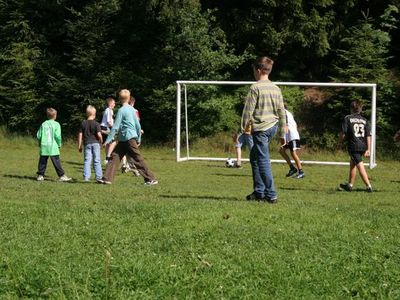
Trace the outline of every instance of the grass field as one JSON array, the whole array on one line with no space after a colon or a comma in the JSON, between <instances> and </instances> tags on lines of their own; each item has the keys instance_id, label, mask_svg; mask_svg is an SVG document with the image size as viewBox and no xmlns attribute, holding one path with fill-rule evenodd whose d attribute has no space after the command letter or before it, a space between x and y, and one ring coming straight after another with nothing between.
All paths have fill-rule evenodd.
<instances>
[{"instance_id":1,"label":"grass field","mask_svg":"<svg viewBox=\"0 0 400 300\"><path fill-rule=\"evenodd\" d=\"M306 178L299 180L284 178L287 168L282 165L272 165L280 203L273 205L244 201L244 196L251 192L252 181L249 164L240 170L223 168L223 164L215 162L188 162L176 164L171 148L143 149L144 156L160 181L159 186L145 187L142 180L129 174L119 174L112 186L84 183L81 179L82 157L71 144L63 147L61 159L67 174L76 179L74 183L58 183L53 167L49 164L46 182L35 182L38 151L33 140L0 138L0 299L30 298L173 299L191 298L196 299L336 299L359 298L400 299L400 187L399 162L378 162L378 167L369 172L376 193L365 194L360 178L356 184L356 191L349 193L336 191L337 185L347 178L347 167L305 166Z\"/></svg>"}]
</instances>

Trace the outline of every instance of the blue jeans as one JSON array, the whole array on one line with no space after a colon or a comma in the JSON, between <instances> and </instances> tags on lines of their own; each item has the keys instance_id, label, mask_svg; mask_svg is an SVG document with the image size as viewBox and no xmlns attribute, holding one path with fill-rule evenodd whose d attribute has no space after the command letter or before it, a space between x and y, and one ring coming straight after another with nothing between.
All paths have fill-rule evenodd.
<instances>
[{"instance_id":1,"label":"blue jeans","mask_svg":"<svg viewBox=\"0 0 400 300\"><path fill-rule=\"evenodd\" d=\"M276 125L264 131L256 132L252 133L254 145L250 152L250 162L252 167L253 183L254 192L257 194L257 197L262 198L266 197L270 199L273 199L277 197L277 194L274 187L274 183L273 179L269 151L269 144L272 139L275 136L278 126Z\"/></svg>"},{"instance_id":2,"label":"blue jeans","mask_svg":"<svg viewBox=\"0 0 400 300\"><path fill-rule=\"evenodd\" d=\"M98 143L92 143L90 144L86 144L84 147L84 160L83 177L86 181L90 179L91 175L91 169L92 159L95 172L96 180L98 180L102 179L103 175L101 164L100 148L100 144Z\"/></svg>"}]
</instances>

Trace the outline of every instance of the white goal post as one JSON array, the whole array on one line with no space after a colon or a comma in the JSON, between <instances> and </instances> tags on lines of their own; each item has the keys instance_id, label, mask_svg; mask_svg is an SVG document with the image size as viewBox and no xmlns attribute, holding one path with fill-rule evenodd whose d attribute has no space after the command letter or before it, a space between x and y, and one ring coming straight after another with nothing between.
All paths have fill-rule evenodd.
<instances>
[{"instance_id":1,"label":"white goal post","mask_svg":"<svg viewBox=\"0 0 400 300\"><path fill-rule=\"evenodd\" d=\"M188 116L188 108L187 104L188 98L187 89L187 85L250 85L255 82L250 81L189 81L181 80L177 81L176 80L177 90L176 98L177 104L176 145L176 161L179 162L193 160L224 161L227 159L226 158L204 157L196 157L190 156L189 141ZM371 150L369 164L369 168L372 169L376 166L376 91L377 85L374 83L343 83L301 82L275 82L273 83L279 86L293 86L316 87L343 87L366 88L371 88ZM182 91L183 89L185 131L186 151L186 156L181 156L181 129L182 107ZM349 165L349 162L317 161L302 161L302 163L307 164L334 165ZM282 163L287 163L283 160L271 159L271 162ZM245 161L249 159L242 159Z\"/></svg>"}]
</instances>

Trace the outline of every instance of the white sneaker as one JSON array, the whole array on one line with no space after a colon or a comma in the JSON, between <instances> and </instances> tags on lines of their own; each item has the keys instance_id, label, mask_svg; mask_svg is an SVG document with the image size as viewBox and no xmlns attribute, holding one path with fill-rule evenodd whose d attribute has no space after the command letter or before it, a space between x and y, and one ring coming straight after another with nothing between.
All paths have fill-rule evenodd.
<instances>
[{"instance_id":1,"label":"white sneaker","mask_svg":"<svg viewBox=\"0 0 400 300\"><path fill-rule=\"evenodd\" d=\"M68 182L72 180L72 178L67 177L69 176L64 175L60 177L59 176L59 181L62 182Z\"/></svg>"},{"instance_id":2,"label":"white sneaker","mask_svg":"<svg viewBox=\"0 0 400 300\"><path fill-rule=\"evenodd\" d=\"M150 186L153 185L157 185L158 183L158 181L156 180L150 180L152 181L147 181L143 184Z\"/></svg>"},{"instance_id":3,"label":"white sneaker","mask_svg":"<svg viewBox=\"0 0 400 300\"><path fill-rule=\"evenodd\" d=\"M44 176L42 175L38 175L36 179L38 181L44 181Z\"/></svg>"}]
</instances>

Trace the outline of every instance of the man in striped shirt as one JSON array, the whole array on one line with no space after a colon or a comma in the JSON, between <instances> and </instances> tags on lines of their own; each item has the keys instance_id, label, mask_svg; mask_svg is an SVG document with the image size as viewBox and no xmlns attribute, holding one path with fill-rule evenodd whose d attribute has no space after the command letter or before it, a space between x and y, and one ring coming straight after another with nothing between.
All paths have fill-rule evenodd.
<instances>
[{"instance_id":1,"label":"man in striped shirt","mask_svg":"<svg viewBox=\"0 0 400 300\"><path fill-rule=\"evenodd\" d=\"M252 200L265 201L269 203L276 203L278 198L275 190L270 160L269 149L269 143L276 134L278 127L278 122L280 123L282 132L286 131L286 120L282 94L280 89L269 80L269 75L272 69L273 61L267 57L263 56L257 58L253 64L253 73L257 82L252 85L248 94L245 100L245 104L242 115L241 126L242 132L245 132L247 127L252 126L252 133L254 145L250 153L250 162L252 167L253 183L254 192L246 197L247 200Z\"/></svg>"}]
</instances>

